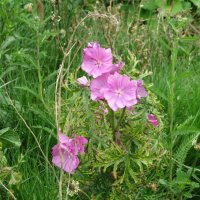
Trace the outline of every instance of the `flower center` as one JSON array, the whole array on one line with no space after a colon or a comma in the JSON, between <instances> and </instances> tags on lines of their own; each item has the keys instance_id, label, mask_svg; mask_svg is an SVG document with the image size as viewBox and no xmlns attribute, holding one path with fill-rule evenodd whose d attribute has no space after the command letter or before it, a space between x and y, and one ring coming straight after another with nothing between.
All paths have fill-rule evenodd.
<instances>
[{"instance_id":1,"label":"flower center","mask_svg":"<svg viewBox=\"0 0 200 200\"><path fill-rule=\"evenodd\" d=\"M121 89L117 89L115 92L118 97L121 97L123 93Z\"/></svg>"},{"instance_id":2,"label":"flower center","mask_svg":"<svg viewBox=\"0 0 200 200\"><path fill-rule=\"evenodd\" d=\"M102 64L103 63L99 60L97 60L95 65L98 67L100 67Z\"/></svg>"}]
</instances>

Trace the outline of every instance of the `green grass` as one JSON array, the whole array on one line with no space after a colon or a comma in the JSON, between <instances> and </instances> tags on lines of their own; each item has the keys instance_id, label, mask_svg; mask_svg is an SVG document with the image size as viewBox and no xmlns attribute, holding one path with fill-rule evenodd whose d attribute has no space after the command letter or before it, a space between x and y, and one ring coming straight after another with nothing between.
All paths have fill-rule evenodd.
<instances>
[{"instance_id":1,"label":"green grass","mask_svg":"<svg viewBox=\"0 0 200 200\"><path fill-rule=\"evenodd\" d=\"M4 145L2 149L7 159L7 166L13 166L13 170L21 174L23 179L14 185L8 185L9 178L4 179L3 182L18 200L58 199L59 193L58 182L56 178L59 174L59 170L51 165L51 148L56 142L55 93L55 87L59 68L64 56L61 48L71 49L64 63L62 88L61 97L61 113L59 125L69 135L77 132L91 138L92 142L88 148L88 156L81 161L85 164L72 178L80 182L81 192L70 199L133 199L133 196L137 199L189 199L185 195L188 191L187 185L193 189L193 182L200 183L199 172L200 168L199 157L192 142L199 136L200 131L200 84L199 79L200 75L199 62L200 58L198 30L194 31L191 27L199 27L198 22L190 11L178 13L182 18L189 17L185 23L180 22L177 16L162 18L152 12L145 21L141 16L147 11L142 10L138 3L134 5L125 2L121 5L115 2L111 12L101 2L95 6L95 2L85 3L77 1L63 2L58 5L52 6L50 1L44 1L45 11L45 20L37 20L37 13L35 3L33 7L33 12L29 13L24 9L25 1L16 1L2 0L0 6L0 129L8 127L20 136L21 146L15 147ZM145 169L142 181L137 183L133 182L129 194L126 194L128 186L122 185L113 186L109 175L112 171L111 166L104 174L100 169L95 168L90 158L94 158L96 153L94 147L103 148L109 139L109 127L100 123L102 130L98 130L95 124L95 113L97 106L93 102L91 108L87 92L80 92L75 79L84 74L80 69L82 57L82 49L91 41L99 41L104 47L111 47L116 58L124 61L126 65L124 71L134 78L143 78L145 83L152 95L148 103L152 105L146 109L159 115L161 126L160 131L152 130L152 135L159 133L162 149L167 152L153 170ZM190 174L185 184L179 180L177 169ZM0 199L12 199L2 186L0 188ZM66 192L68 178L66 174L63 189L64 196ZM148 184L156 182L158 190L154 191ZM59 23L56 17L52 19L52 12L57 13L61 19ZM194 188L191 194L198 196L199 188ZM119 168L123 169L123 163ZM164 181L159 183L160 178ZM125 191L122 195L121 190Z\"/></svg>"}]
</instances>

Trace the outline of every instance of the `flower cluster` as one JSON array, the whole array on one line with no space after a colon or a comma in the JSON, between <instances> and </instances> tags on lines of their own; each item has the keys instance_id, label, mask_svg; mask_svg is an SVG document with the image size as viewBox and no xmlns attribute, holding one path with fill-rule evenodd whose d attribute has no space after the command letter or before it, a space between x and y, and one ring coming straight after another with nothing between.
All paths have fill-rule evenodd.
<instances>
[{"instance_id":1,"label":"flower cluster","mask_svg":"<svg viewBox=\"0 0 200 200\"><path fill-rule=\"evenodd\" d=\"M91 42L83 51L83 61L81 67L84 71L88 73L88 75L94 77L90 84L91 98L93 101L106 100L109 106L113 111L117 111L117 110L125 107L128 108L138 103L139 99L148 95L143 85L143 80L131 80L128 76L119 74L121 70L125 64L120 61L113 65L113 57L112 52L110 48L106 49L101 47L99 43L95 42ZM78 79L78 83L82 86L87 86L89 81L86 81L85 77L83 77Z\"/></svg>"},{"instance_id":2,"label":"flower cluster","mask_svg":"<svg viewBox=\"0 0 200 200\"><path fill-rule=\"evenodd\" d=\"M87 139L81 136L75 136L74 138L70 138L66 136L62 133L59 133L59 141L52 149L52 155L53 157L52 162L58 167L62 169L66 172L73 174L77 167L78 167L79 163L78 153L83 154L84 154L84 146L88 141Z\"/></svg>"},{"instance_id":3,"label":"flower cluster","mask_svg":"<svg viewBox=\"0 0 200 200\"><path fill-rule=\"evenodd\" d=\"M133 106L139 102L142 97L147 97L148 94L143 85L143 80L132 80L129 76L120 74L121 69L126 65L120 61L115 64L113 62L113 57L112 52L110 48L106 49L101 47L99 43L95 42L91 42L83 51L83 61L81 67L88 75L92 77L92 80L90 81L84 76L77 79L77 83L83 88L89 86L90 90L91 100L96 101L103 100L107 102L107 104L113 111L117 111L119 109L125 108L129 110L133 110ZM74 138L70 138L59 132L59 142L53 147L52 152L53 157L52 162L58 167L62 169L66 172L73 174L80 162L78 157L78 153L83 154L84 152L84 146L88 141L87 139L81 136L75 136ZM154 115L148 114L148 119L151 124L158 127L158 122ZM103 109L106 115L108 111L107 108L100 108Z\"/></svg>"}]
</instances>

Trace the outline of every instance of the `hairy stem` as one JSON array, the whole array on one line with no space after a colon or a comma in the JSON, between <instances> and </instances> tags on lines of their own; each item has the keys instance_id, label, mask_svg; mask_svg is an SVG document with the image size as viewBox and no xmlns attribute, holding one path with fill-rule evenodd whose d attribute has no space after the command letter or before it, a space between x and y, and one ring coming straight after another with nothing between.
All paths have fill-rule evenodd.
<instances>
[{"instance_id":1,"label":"hairy stem","mask_svg":"<svg viewBox=\"0 0 200 200\"><path fill-rule=\"evenodd\" d=\"M124 117L126 109L126 108L127 107L123 108L120 118L115 128L115 116L114 111L111 110L111 124L113 135L113 141L117 143L117 144L121 146L122 144L120 137L120 135L119 130L118 130Z\"/></svg>"}]
</instances>

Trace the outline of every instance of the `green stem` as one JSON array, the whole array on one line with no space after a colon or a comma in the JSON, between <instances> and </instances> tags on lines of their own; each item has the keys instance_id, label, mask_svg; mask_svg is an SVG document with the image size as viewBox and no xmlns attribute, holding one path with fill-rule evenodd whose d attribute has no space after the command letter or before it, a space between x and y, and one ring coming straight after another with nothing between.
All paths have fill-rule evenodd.
<instances>
[{"instance_id":1,"label":"green stem","mask_svg":"<svg viewBox=\"0 0 200 200\"><path fill-rule=\"evenodd\" d=\"M68 178L68 182L67 189L66 196L65 200L68 200L69 189L70 183L70 172Z\"/></svg>"},{"instance_id":2,"label":"green stem","mask_svg":"<svg viewBox=\"0 0 200 200\"><path fill-rule=\"evenodd\" d=\"M192 170L190 174L190 178L191 178L194 172L195 168L197 162L199 157L199 153L197 151L195 157L193 164L192 165Z\"/></svg>"},{"instance_id":3,"label":"green stem","mask_svg":"<svg viewBox=\"0 0 200 200\"><path fill-rule=\"evenodd\" d=\"M125 114L126 108L127 107L123 108L120 118L115 129L115 131L118 131L118 129L120 126Z\"/></svg>"},{"instance_id":4,"label":"green stem","mask_svg":"<svg viewBox=\"0 0 200 200\"><path fill-rule=\"evenodd\" d=\"M40 54L39 56L40 52L40 47L39 34L38 29L36 34L37 40L37 64L36 64L38 76L39 86L39 94L42 102L46 110L47 109L48 111L48 108L45 103L43 96L43 92L42 77L41 73L40 60Z\"/></svg>"},{"instance_id":5,"label":"green stem","mask_svg":"<svg viewBox=\"0 0 200 200\"><path fill-rule=\"evenodd\" d=\"M122 111L120 118L115 128L115 115L113 110L111 110L111 122L113 137L113 141L121 143L121 142L117 140L120 140L119 135L119 134L118 130L124 117L126 109L126 106Z\"/></svg>"},{"instance_id":6,"label":"green stem","mask_svg":"<svg viewBox=\"0 0 200 200\"><path fill-rule=\"evenodd\" d=\"M175 70L177 58L177 39L175 39L174 44L172 48L171 60L172 64L171 62L170 82L170 86L169 99L169 110L170 128L169 132L170 144L170 166L169 181L172 182L173 178L173 164L174 166L173 157L173 137L174 119L174 86L175 74ZM172 191L171 195L171 199L173 200L174 199L174 195Z\"/></svg>"},{"instance_id":7,"label":"green stem","mask_svg":"<svg viewBox=\"0 0 200 200\"><path fill-rule=\"evenodd\" d=\"M115 115L113 110L111 110L111 124L113 136L113 140L115 141Z\"/></svg>"}]
</instances>

